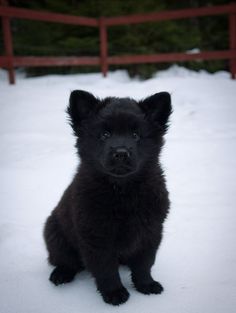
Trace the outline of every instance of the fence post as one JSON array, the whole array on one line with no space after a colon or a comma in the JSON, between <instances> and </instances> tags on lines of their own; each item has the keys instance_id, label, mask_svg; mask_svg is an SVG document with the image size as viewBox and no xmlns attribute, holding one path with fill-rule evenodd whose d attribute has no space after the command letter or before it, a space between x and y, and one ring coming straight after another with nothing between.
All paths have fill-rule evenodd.
<instances>
[{"instance_id":1,"label":"fence post","mask_svg":"<svg viewBox=\"0 0 236 313\"><path fill-rule=\"evenodd\" d=\"M104 21L105 21L105 19L104 17L100 17L99 19L99 23L100 41L100 54L101 70L103 74L104 78L105 77L107 76L108 68L107 55L108 57L107 46L107 28Z\"/></svg>"},{"instance_id":2,"label":"fence post","mask_svg":"<svg viewBox=\"0 0 236 313\"><path fill-rule=\"evenodd\" d=\"M234 52L235 57L234 59L230 59L230 70L232 78L235 79L236 77L236 15L235 13L231 13L229 16L229 29L230 35L229 33L230 43L230 50L233 50Z\"/></svg>"},{"instance_id":3,"label":"fence post","mask_svg":"<svg viewBox=\"0 0 236 313\"><path fill-rule=\"evenodd\" d=\"M2 24L4 43L5 55L7 56L8 62L7 66L9 81L10 84L15 84L15 76L13 62L13 53L12 38L10 26L10 18L6 17L2 17ZM8 6L8 1L6 0L0 0L0 4L3 6Z\"/></svg>"}]
</instances>

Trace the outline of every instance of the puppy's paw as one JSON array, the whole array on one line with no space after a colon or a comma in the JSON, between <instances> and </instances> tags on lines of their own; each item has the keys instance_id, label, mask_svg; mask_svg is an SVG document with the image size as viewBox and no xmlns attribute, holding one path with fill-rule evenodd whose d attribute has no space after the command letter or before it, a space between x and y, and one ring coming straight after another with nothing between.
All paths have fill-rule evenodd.
<instances>
[{"instance_id":1,"label":"puppy's paw","mask_svg":"<svg viewBox=\"0 0 236 313\"><path fill-rule=\"evenodd\" d=\"M153 294L158 294L162 293L164 289L160 283L156 281L153 280L152 282L145 284L135 284L135 286L136 290L144 294L148 294L146 295Z\"/></svg>"},{"instance_id":2,"label":"puppy's paw","mask_svg":"<svg viewBox=\"0 0 236 313\"><path fill-rule=\"evenodd\" d=\"M73 280L75 276L76 272L70 269L63 267L57 266L52 272L49 278L50 281L57 286L58 285L62 284L67 283Z\"/></svg>"},{"instance_id":3,"label":"puppy's paw","mask_svg":"<svg viewBox=\"0 0 236 313\"><path fill-rule=\"evenodd\" d=\"M103 298L105 302L114 305L119 305L127 301L129 297L129 294L127 290L123 287L122 288L111 291L101 292Z\"/></svg>"}]
</instances>

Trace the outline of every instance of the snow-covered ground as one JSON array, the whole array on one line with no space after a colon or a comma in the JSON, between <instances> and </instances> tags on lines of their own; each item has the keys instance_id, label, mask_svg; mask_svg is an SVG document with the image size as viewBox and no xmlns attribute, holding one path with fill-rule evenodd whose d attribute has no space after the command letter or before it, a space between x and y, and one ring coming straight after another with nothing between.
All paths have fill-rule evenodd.
<instances>
[{"instance_id":1,"label":"snow-covered ground","mask_svg":"<svg viewBox=\"0 0 236 313\"><path fill-rule=\"evenodd\" d=\"M236 81L231 80L228 73L219 73L212 75L202 72L198 73L174 66L169 70L158 73L151 79L145 81L131 80L124 71L111 72L106 80L99 74L60 76L50 76L27 79L19 73L16 86L8 86L6 72L0 71L0 169L1 173L0 192L0 313L85 313L89 312L182 313L234 313L236 306L236 166ZM77 163L74 146L74 139L64 111L68 102L69 93L74 89L82 89L90 91L101 97L113 95L120 96L131 96L138 99L159 91L169 91L172 95L174 111L171 125L162 157L162 162L166 171L172 204L171 212L165 226L165 235L153 269L153 275L165 286L165 292L161 295L146 296L138 293L132 287L128 270L121 269L122 280L132 295L127 303L118 307L113 307L104 303L97 292L92 277L87 273L81 273L71 284L55 287L47 279L52 268L46 262L47 255L42 236L42 230L45 219L56 204L65 188L70 181Z\"/></svg>"}]
</instances>

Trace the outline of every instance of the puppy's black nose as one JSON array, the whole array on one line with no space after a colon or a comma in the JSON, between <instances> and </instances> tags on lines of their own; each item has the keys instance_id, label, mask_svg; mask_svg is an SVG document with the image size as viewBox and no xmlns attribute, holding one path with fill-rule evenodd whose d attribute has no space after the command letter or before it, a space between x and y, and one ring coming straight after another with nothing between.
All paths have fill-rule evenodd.
<instances>
[{"instance_id":1,"label":"puppy's black nose","mask_svg":"<svg viewBox=\"0 0 236 313\"><path fill-rule=\"evenodd\" d=\"M121 162L127 160L129 157L130 159L130 152L124 147L119 147L114 150L112 155L114 160L118 161L116 162Z\"/></svg>"}]
</instances>

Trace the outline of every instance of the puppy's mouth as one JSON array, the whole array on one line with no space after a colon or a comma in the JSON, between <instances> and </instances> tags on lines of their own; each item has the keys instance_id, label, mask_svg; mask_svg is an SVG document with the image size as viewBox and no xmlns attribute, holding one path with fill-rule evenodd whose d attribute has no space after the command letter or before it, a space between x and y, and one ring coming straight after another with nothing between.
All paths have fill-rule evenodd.
<instances>
[{"instance_id":1,"label":"puppy's mouth","mask_svg":"<svg viewBox=\"0 0 236 313\"><path fill-rule=\"evenodd\" d=\"M132 174L136 171L136 168L128 166L118 166L120 167L106 168L107 174L108 174L115 177L124 177L128 176Z\"/></svg>"}]
</instances>

